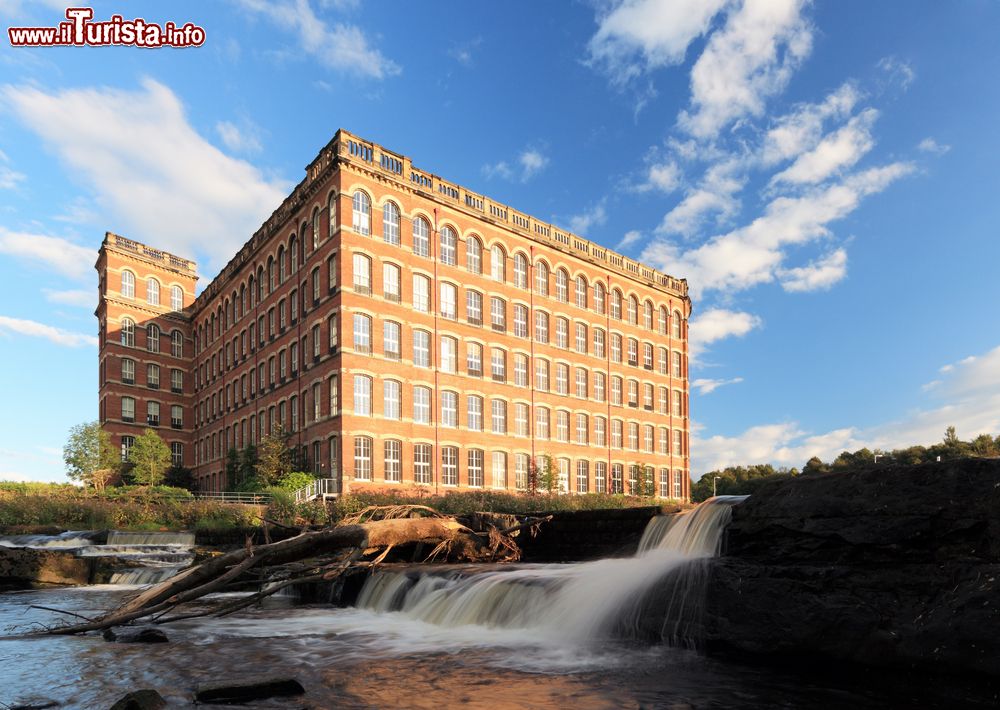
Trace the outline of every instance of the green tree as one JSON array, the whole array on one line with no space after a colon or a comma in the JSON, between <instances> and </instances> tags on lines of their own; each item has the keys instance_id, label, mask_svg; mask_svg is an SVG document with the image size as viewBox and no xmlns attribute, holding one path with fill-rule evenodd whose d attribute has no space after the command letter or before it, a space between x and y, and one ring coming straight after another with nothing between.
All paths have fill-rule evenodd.
<instances>
[{"instance_id":1,"label":"green tree","mask_svg":"<svg viewBox=\"0 0 1000 710\"><path fill-rule=\"evenodd\" d=\"M713 496L713 492L719 495L746 495L751 494L767 481L785 479L799 474L795 469L775 469L771 464L760 464L749 466L734 466L710 472L702 476L692 487L692 501L701 502ZM808 462L805 469L809 469Z\"/></svg>"},{"instance_id":2,"label":"green tree","mask_svg":"<svg viewBox=\"0 0 1000 710\"><path fill-rule=\"evenodd\" d=\"M133 479L141 485L155 486L162 481L171 464L171 453L169 448L154 430L147 428L142 435L136 437L135 442L130 452L129 459L133 466L131 472Z\"/></svg>"},{"instance_id":3,"label":"green tree","mask_svg":"<svg viewBox=\"0 0 1000 710\"><path fill-rule=\"evenodd\" d=\"M257 450L255 446L250 444L241 451L238 471L237 486L256 477L257 457Z\"/></svg>"},{"instance_id":4,"label":"green tree","mask_svg":"<svg viewBox=\"0 0 1000 710\"><path fill-rule=\"evenodd\" d=\"M76 425L70 429L69 436L63 448L63 457L69 477L93 488L97 491L103 491L110 479L117 474L120 466L120 455L111 443L110 435L102 429L99 422L93 421Z\"/></svg>"},{"instance_id":5,"label":"green tree","mask_svg":"<svg viewBox=\"0 0 1000 710\"><path fill-rule=\"evenodd\" d=\"M255 468L256 477L264 487L276 485L282 476L292 471L293 454L288 444L291 435L285 432L278 426L272 434L264 438L257 449L257 462Z\"/></svg>"},{"instance_id":6,"label":"green tree","mask_svg":"<svg viewBox=\"0 0 1000 710\"><path fill-rule=\"evenodd\" d=\"M550 493L562 492L562 486L559 479L558 470L554 460L550 455L545 454L541 456L542 462L540 466L533 461L529 468L529 484L530 486L533 473L534 482L536 491L540 491Z\"/></svg>"},{"instance_id":7,"label":"green tree","mask_svg":"<svg viewBox=\"0 0 1000 710\"><path fill-rule=\"evenodd\" d=\"M234 491L239 479L240 456L239 451L235 448L230 448L227 453L225 470L226 476L226 490Z\"/></svg>"}]
</instances>

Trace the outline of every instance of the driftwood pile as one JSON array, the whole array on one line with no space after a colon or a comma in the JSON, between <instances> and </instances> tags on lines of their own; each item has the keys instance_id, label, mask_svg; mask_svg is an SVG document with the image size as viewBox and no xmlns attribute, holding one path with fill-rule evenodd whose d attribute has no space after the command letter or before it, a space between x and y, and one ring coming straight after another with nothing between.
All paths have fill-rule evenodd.
<instances>
[{"instance_id":1,"label":"driftwood pile","mask_svg":"<svg viewBox=\"0 0 1000 710\"><path fill-rule=\"evenodd\" d=\"M521 554L514 537L522 531L533 535L540 525L552 517L533 518L501 528L489 523L486 531L474 531L454 518L423 506L372 506L333 527L307 532L277 542L254 545L249 540L243 548L219 556L187 569L165 581L142 590L103 616L77 623L50 628L43 633L49 635L67 635L112 628L142 620L158 624L201 616L225 616L254 605L289 585L334 580L351 568L378 566L394 549L417 546L432 547L424 561L475 562L517 561ZM181 608L211 593L221 591L252 572L272 581L260 591L208 609L186 610ZM475 519L484 520L481 513Z\"/></svg>"}]
</instances>

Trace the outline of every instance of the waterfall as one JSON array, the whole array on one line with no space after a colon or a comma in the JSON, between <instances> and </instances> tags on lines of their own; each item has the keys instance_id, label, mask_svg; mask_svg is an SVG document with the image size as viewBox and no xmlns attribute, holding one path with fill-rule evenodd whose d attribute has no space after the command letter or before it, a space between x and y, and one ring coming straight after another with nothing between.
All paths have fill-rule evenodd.
<instances>
[{"instance_id":1,"label":"waterfall","mask_svg":"<svg viewBox=\"0 0 1000 710\"><path fill-rule=\"evenodd\" d=\"M123 570L112 573L108 584L117 585L150 585L164 581L177 574L183 567L172 566L170 567L143 567Z\"/></svg>"},{"instance_id":2,"label":"waterfall","mask_svg":"<svg viewBox=\"0 0 1000 710\"><path fill-rule=\"evenodd\" d=\"M144 532L122 531L109 531L107 545L126 545L130 546L143 545L178 545L190 548L195 545L195 534L188 532Z\"/></svg>"},{"instance_id":3,"label":"waterfall","mask_svg":"<svg viewBox=\"0 0 1000 710\"><path fill-rule=\"evenodd\" d=\"M94 537L100 533L93 531L68 531L58 535L22 535L0 536L0 546L7 547L24 547L38 549L74 549L94 545Z\"/></svg>"},{"instance_id":4,"label":"waterfall","mask_svg":"<svg viewBox=\"0 0 1000 710\"><path fill-rule=\"evenodd\" d=\"M684 642L696 636L701 606L699 599L705 559L716 555L733 506L746 497L729 496L710 499L690 512L669 517L666 522L654 518L643 539L642 551L634 557L565 565L526 565L481 571L467 568L457 572L422 568L378 571L367 580L356 605L360 608L380 613L395 612L409 618L445 627L472 625L511 629L531 629L551 638L584 641L610 636L650 637L650 619L657 635L667 640Z\"/></svg>"}]
</instances>

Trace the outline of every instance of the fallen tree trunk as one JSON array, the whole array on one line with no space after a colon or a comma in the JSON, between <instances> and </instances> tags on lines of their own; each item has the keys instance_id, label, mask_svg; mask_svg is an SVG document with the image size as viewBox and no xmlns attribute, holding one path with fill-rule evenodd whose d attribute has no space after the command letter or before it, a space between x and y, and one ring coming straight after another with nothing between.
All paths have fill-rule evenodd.
<instances>
[{"instance_id":1,"label":"fallen tree trunk","mask_svg":"<svg viewBox=\"0 0 1000 710\"><path fill-rule=\"evenodd\" d=\"M254 603L283 587L298 581L333 578L347 570L357 560L365 555L383 553L374 563L378 563L390 549L404 545L425 544L435 545L431 558L441 555L452 561L481 561L519 558L519 549L510 537L494 528L487 534L476 533L454 519L430 511L435 517L403 517L350 524L302 534L282 541L255 546L249 544L245 547L212 559L138 593L107 614L84 623L54 627L43 633L65 635L105 629L130 623L140 618L166 614L181 605L222 589L251 570L325 556L341 556L331 562L304 565L290 578L258 593L245 603L228 604L218 613L229 613ZM201 614L179 614L164 621L193 617ZM394 508L392 514L409 514L404 509ZM217 613L218 609L203 614Z\"/></svg>"}]
</instances>

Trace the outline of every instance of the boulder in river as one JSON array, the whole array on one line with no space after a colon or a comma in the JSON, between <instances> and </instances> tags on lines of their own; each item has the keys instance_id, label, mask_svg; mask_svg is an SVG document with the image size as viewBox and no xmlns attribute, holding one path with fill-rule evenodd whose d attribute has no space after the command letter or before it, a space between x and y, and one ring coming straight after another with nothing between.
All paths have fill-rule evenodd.
<instances>
[{"instance_id":1,"label":"boulder in river","mask_svg":"<svg viewBox=\"0 0 1000 710\"><path fill-rule=\"evenodd\" d=\"M8 547L0 545L0 589L23 589L35 587L72 585L86 584L90 581L92 566L89 560L77 557L73 551Z\"/></svg>"},{"instance_id":2,"label":"boulder in river","mask_svg":"<svg viewBox=\"0 0 1000 710\"><path fill-rule=\"evenodd\" d=\"M109 710L160 710L168 706L165 700L155 689L142 689L129 693L116 702Z\"/></svg>"},{"instance_id":3,"label":"boulder in river","mask_svg":"<svg viewBox=\"0 0 1000 710\"><path fill-rule=\"evenodd\" d=\"M230 680L199 685L196 691L196 700L201 703L218 704L242 703L274 697L287 697L305 694L303 686L296 679L282 678L258 678L244 681L238 681Z\"/></svg>"}]
</instances>

